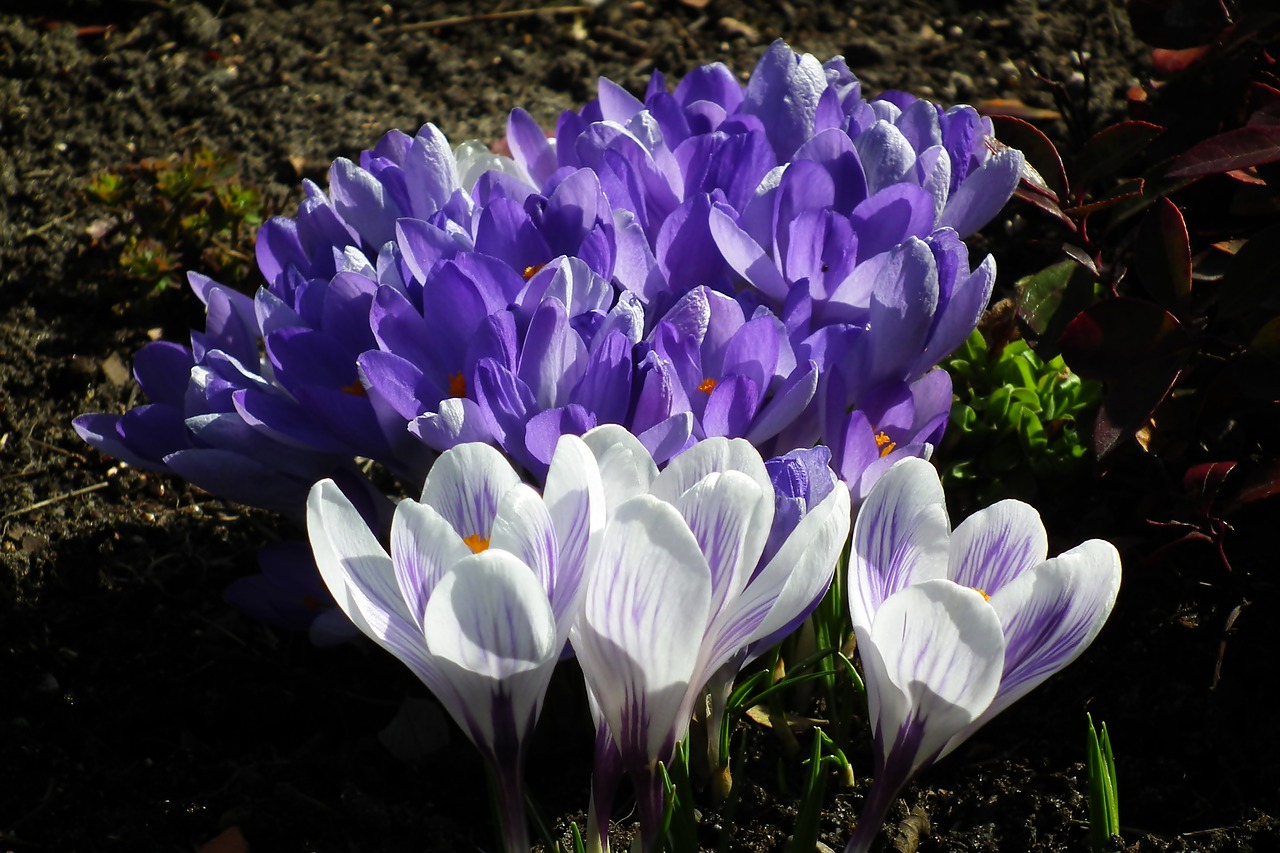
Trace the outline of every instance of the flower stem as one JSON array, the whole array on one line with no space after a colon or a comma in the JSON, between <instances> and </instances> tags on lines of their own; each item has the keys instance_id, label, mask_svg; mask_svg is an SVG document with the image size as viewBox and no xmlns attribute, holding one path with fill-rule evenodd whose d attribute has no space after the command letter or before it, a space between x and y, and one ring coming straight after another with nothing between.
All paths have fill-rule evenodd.
<instances>
[{"instance_id":1,"label":"flower stem","mask_svg":"<svg viewBox=\"0 0 1280 853\"><path fill-rule=\"evenodd\" d=\"M503 849L508 853L527 853L531 849L522 779L522 761L518 760L512 766L502 767L495 764L489 767L489 777L498 819L502 830Z\"/></svg>"}]
</instances>

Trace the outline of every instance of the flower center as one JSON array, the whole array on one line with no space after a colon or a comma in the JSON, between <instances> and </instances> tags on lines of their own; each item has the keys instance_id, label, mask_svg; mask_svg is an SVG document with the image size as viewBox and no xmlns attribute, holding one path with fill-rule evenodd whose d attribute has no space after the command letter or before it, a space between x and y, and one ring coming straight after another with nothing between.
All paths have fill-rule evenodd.
<instances>
[{"instance_id":1,"label":"flower center","mask_svg":"<svg viewBox=\"0 0 1280 853\"><path fill-rule=\"evenodd\" d=\"M451 397L462 398L466 397L467 391L466 379L461 371L449 375L449 393Z\"/></svg>"},{"instance_id":2,"label":"flower center","mask_svg":"<svg viewBox=\"0 0 1280 853\"><path fill-rule=\"evenodd\" d=\"M709 394L714 390L718 383L716 379L707 376L697 387L697 390L704 393Z\"/></svg>"},{"instance_id":3,"label":"flower center","mask_svg":"<svg viewBox=\"0 0 1280 853\"><path fill-rule=\"evenodd\" d=\"M984 601L990 601L991 596L983 590L976 587L969 587L977 592L983 597Z\"/></svg>"},{"instance_id":4,"label":"flower center","mask_svg":"<svg viewBox=\"0 0 1280 853\"><path fill-rule=\"evenodd\" d=\"M880 450L879 454L881 458L885 457L896 448L896 444L883 430L876 433L874 440L877 446Z\"/></svg>"},{"instance_id":5,"label":"flower center","mask_svg":"<svg viewBox=\"0 0 1280 853\"><path fill-rule=\"evenodd\" d=\"M477 534L473 534L464 538L463 541L470 549L474 553L479 553L489 548L489 538Z\"/></svg>"},{"instance_id":6,"label":"flower center","mask_svg":"<svg viewBox=\"0 0 1280 853\"><path fill-rule=\"evenodd\" d=\"M530 279L540 271L546 264L537 264L535 265L530 265L525 267L522 273L522 276L526 281Z\"/></svg>"}]
</instances>

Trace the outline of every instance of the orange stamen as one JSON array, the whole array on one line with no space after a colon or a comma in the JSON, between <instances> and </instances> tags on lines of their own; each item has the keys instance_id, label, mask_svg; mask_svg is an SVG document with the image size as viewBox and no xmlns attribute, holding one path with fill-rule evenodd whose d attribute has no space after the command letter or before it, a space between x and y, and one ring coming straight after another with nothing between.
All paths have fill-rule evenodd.
<instances>
[{"instance_id":1,"label":"orange stamen","mask_svg":"<svg viewBox=\"0 0 1280 853\"><path fill-rule=\"evenodd\" d=\"M896 448L896 443L886 434L882 431L876 433L875 438L876 445L880 448L880 457L882 458L886 456Z\"/></svg>"},{"instance_id":2,"label":"orange stamen","mask_svg":"<svg viewBox=\"0 0 1280 853\"><path fill-rule=\"evenodd\" d=\"M714 390L718 383L716 379L707 376L697 387L697 390L704 393L709 394Z\"/></svg>"},{"instance_id":3,"label":"orange stamen","mask_svg":"<svg viewBox=\"0 0 1280 853\"><path fill-rule=\"evenodd\" d=\"M473 534L463 538L464 543L470 548L473 553L479 553L489 548L489 537L484 537L478 534Z\"/></svg>"},{"instance_id":4,"label":"orange stamen","mask_svg":"<svg viewBox=\"0 0 1280 853\"><path fill-rule=\"evenodd\" d=\"M343 387L339 390L343 393L359 397L367 397L367 391L358 379L347 386Z\"/></svg>"},{"instance_id":5,"label":"orange stamen","mask_svg":"<svg viewBox=\"0 0 1280 853\"><path fill-rule=\"evenodd\" d=\"M451 397L462 398L466 397L467 391L467 387L466 380L462 372L457 372L449 376L449 393Z\"/></svg>"},{"instance_id":6,"label":"orange stamen","mask_svg":"<svg viewBox=\"0 0 1280 853\"><path fill-rule=\"evenodd\" d=\"M541 270L546 264L537 264L535 265L530 265L525 267L522 273L524 280L529 280Z\"/></svg>"},{"instance_id":7,"label":"orange stamen","mask_svg":"<svg viewBox=\"0 0 1280 853\"><path fill-rule=\"evenodd\" d=\"M984 591L975 587L970 588L979 593L983 598L984 600L989 601L991 596Z\"/></svg>"}]
</instances>

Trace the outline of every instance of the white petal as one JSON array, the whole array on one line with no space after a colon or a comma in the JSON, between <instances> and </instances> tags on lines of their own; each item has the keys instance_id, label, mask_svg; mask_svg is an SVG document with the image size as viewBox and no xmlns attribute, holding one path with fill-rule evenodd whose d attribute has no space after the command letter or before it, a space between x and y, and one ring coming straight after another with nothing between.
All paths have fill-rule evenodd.
<instances>
[{"instance_id":1,"label":"white petal","mask_svg":"<svg viewBox=\"0 0 1280 853\"><path fill-rule=\"evenodd\" d=\"M426 644L449 686L436 694L457 721L479 743L495 747L495 731L510 729L518 743L536 716L560 650L550 605L535 575L517 559L504 551L490 550L464 558L443 578L428 601L424 616Z\"/></svg>"},{"instance_id":2,"label":"white petal","mask_svg":"<svg viewBox=\"0 0 1280 853\"><path fill-rule=\"evenodd\" d=\"M646 763L669 758L669 751L682 736L688 726L688 696L702 685L690 686L707 623L711 596L710 573L697 543L679 513L671 506L645 494L628 500L612 512L605 529L599 555L589 577L581 614L572 637L584 675L626 760Z\"/></svg>"},{"instance_id":3,"label":"white petal","mask_svg":"<svg viewBox=\"0 0 1280 853\"><path fill-rule=\"evenodd\" d=\"M873 680L869 669L868 691L878 695L871 721L880 736L885 763L894 749L904 750L912 773L933 761L948 742L988 707L997 692L1005 651L1004 638L994 609L975 591L946 580L929 580L912 586L889 597L878 610L869 635L870 649L862 648L864 660L870 652L878 656L877 667L896 689L880 696L879 670Z\"/></svg>"},{"instance_id":4,"label":"white petal","mask_svg":"<svg viewBox=\"0 0 1280 853\"><path fill-rule=\"evenodd\" d=\"M322 480L312 487L307 502L307 525L314 555L322 577L340 607L361 631L397 657L434 691L439 684L438 673L427 655L424 642L400 595L391 559L365 524L358 512L332 480Z\"/></svg>"},{"instance_id":5,"label":"white petal","mask_svg":"<svg viewBox=\"0 0 1280 853\"><path fill-rule=\"evenodd\" d=\"M949 528L943 493L936 470L928 463L917 458L907 458L895 464L874 486L859 511L854 525L853 544L850 558L848 591L851 620L855 629L868 630L880 605L890 596L913 583L927 579L945 577L947 568Z\"/></svg>"},{"instance_id":6,"label":"white petal","mask_svg":"<svg viewBox=\"0 0 1280 853\"><path fill-rule=\"evenodd\" d=\"M457 446L443 453L433 466L423 489L421 502L431 506L450 523L464 540L473 535L488 539L501 496L521 481L509 462L497 449L486 444L469 443Z\"/></svg>"},{"instance_id":7,"label":"white petal","mask_svg":"<svg viewBox=\"0 0 1280 853\"><path fill-rule=\"evenodd\" d=\"M840 554L848 540L851 521L851 505L848 490L838 485L802 519L771 560L749 584L728 618L738 625L731 626L734 633L746 627L750 633L738 644L744 646L769 637L793 622L802 611L816 600L829 586ZM712 634L719 637L721 625L717 623Z\"/></svg>"},{"instance_id":8,"label":"white petal","mask_svg":"<svg viewBox=\"0 0 1280 853\"><path fill-rule=\"evenodd\" d=\"M752 525L759 503L764 500L773 501L772 489L766 494L754 480L737 470L707 475L678 497L675 505L697 541L710 569L712 588L710 619L714 620L726 604L736 600L758 562L764 543L759 530Z\"/></svg>"},{"instance_id":9,"label":"white petal","mask_svg":"<svg viewBox=\"0 0 1280 853\"><path fill-rule=\"evenodd\" d=\"M647 493L658 472L651 456L638 439L624 428L613 424L607 424L592 429L583 435L583 440L596 458L606 501L606 515L631 497Z\"/></svg>"},{"instance_id":10,"label":"white petal","mask_svg":"<svg viewBox=\"0 0 1280 853\"><path fill-rule=\"evenodd\" d=\"M526 484L519 483L507 491L502 498L493 524L489 547L493 549L501 549L512 554L533 571L541 586L545 597L556 582L558 545L552 520L540 495Z\"/></svg>"},{"instance_id":11,"label":"white petal","mask_svg":"<svg viewBox=\"0 0 1280 853\"><path fill-rule=\"evenodd\" d=\"M991 596L990 604L1001 620L1007 643L1003 678L999 692L990 709L973 728L995 715L1073 661L1093 642L1114 607L1121 579L1120 557L1114 546L1102 540L1089 540L1025 573Z\"/></svg>"},{"instance_id":12,"label":"white petal","mask_svg":"<svg viewBox=\"0 0 1280 853\"><path fill-rule=\"evenodd\" d=\"M758 450L744 439L730 439L716 437L702 440L675 458L653 482L649 493L672 504L686 491L708 474L715 472L738 471L745 474L759 484L767 499L759 504L753 516L753 525L761 534L761 551L773 518L773 486Z\"/></svg>"},{"instance_id":13,"label":"white petal","mask_svg":"<svg viewBox=\"0 0 1280 853\"><path fill-rule=\"evenodd\" d=\"M976 512L959 525L951 535L949 577L957 583L973 588L991 596L1025 571L1043 562L1047 555L1047 536L1038 512L1028 504L1014 500L1004 500Z\"/></svg>"},{"instance_id":14,"label":"white petal","mask_svg":"<svg viewBox=\"0 0 1280 853\"><path fill-rule=\"evenodd\" d=\"M452 526L431 507L412 500L403 500L397 506L392 524L391 549L396 579L410 619L421 629L421 616L427 600L442 576L457 561L472 553Z\"/></svg>"},{"instance_id":15,"label":"white petal","mask_svg":"<svg viewBox=\"0 0 1280 853\"><path fill-rule=\"evenodd\" d=\"M605 520L605 495L598 464L588 445L577 436L565 435L559 440L550 465L542 498L555 528L558 545L558 571L551 593L551 600L563 638L567 633L570 622L574 619L584 591L587 568L592 557L592 544L597 545Z\"/></svg>"}]
</instances>

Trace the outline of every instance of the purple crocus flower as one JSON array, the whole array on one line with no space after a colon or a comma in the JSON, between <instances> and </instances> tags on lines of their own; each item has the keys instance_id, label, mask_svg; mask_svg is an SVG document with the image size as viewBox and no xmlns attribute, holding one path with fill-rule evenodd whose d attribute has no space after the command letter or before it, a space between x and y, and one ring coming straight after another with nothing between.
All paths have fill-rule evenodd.
<instances>
[{"instance_id":1,"label":"purple crocus flower","mask_svg":"<svg viewBox=\"0 0 1280 853\"><path fill-rule=\"evenodd\" d=\"M582 610L571 632L572 641L602 723L609 727L623 767L635 783L643 848L652 850L663 818L663 791L656 763L668 762L687 731L694 704L708 679L755 641L773 635L815 600L815 589L826 588L849 527L849 502L845 489L834 489L795 526L769 562L760 567L774 514L774 488L759 452L743 439L709 438L679 455L660 473L642 445L621 427L604 426L583 437L597 457L606 501L606 521L586 584Z\"/></svg>"},{"instance_id":2,"label":"purple crocus flower","mask_svg":"<svg viewBox=\"0 0 1280 853\"><path fill-rule=\"evenodd\" d=\"M121 415L93 414L80 416L72 423L84 441L138 468L174 473L216 495L242 503L278 511L300 518L310 484L323 477L339 478L350 489L364 479L352 463L350 451L315 425L306 434L317 438L309 444L298 435L263 429L241 409L246 397L279 399L283 408L294 404L286 392L269 378L271 370L260 361L261 332L255 321L255 304L250 298L192 273L192 286L209 307L205 332L193 332L191 348L172 342L156 342L143 347L135 357L134 376L151 402Z\"/></svg>"},{"instance_id":3,"label":"purple crocus flower","mask_svg":"<svg viewBox=\"0 0 1280 853\"><path fill-rule=\"evenodd\" d=\"M564 648L571 622L576 617L593 538L603 519L604 505L596 459L580 439L568 436L557 447L542 495L523 483L498 450L483 444L463 444L442 454L428 478L420 501L407 500L398 505L392 525L390 554L332 480L315 484L308 501L308 527L317 563L331 594L359 629L405 663L434 694L478 748L495 773L506 851L520 853L529 850L521 777L527 734L535 724L550 675Z\"/></svg>"},{"instance_id":4,"label":"purple crocus flower","mask_svg":"<svg viewBox=\"0 0 1280 853\"><path fill-rule=\"evenodd\" d=\"M869 849L895 796L916 774L955 748L987 721L1079 656L1098 634L1114 605L1121 579L1120 556L1110 543L1094 539L1047 560L1047 537L1037 512L1028 505L1008 499L978 512L951 531L938 474L926 461L910 458L894 466L871 491L855 522L848 582L850 614L864 666L871 723L876 743L874 783L846 853L863 853Z\"/></svg>"},{"instance_id":5,"label":"purple crocus flower","mask_svg":"<svg viewBox=\"0 0 1280 853\"><path fill-rule=\"evenodd\" d=\"M235 580L223 592L224 600L244 613L265 624L288 631L306 631L315 646L328 647L350 641L359 636L359 632L339 609L320 578L310 546L303 541L275 542L260 549L257 556L261 573Z\"/></svg>"},{"instance_id":6,"label":"purple crocus flower","mask_svg":"<svg viewBox=\"0 0 1280 853\"><path fill-rule=\"evenodd\" d=\"M832 466L849 489L855 506L860 505L880 477L902 459L910 457L929 459L940 441L949 417L952 401L952 382L949 374L941 369L933 369L909 385L889 383L866 395L858 408L851 411L841 401L846 398L837 372L826 387L824 432L831 444Z\"/></svg>"},{"instance_id":7,"label":"purple crocus flower","mask_svg":"<svg viewBox=\"0 0 1280 853\"><path fill-rule=\"evenodd\" d=\"M818 375L815 363L798 364L780 320L766 308L760 306L749 319L738 300L701 286L683 296L657 324L650 337L656 352L671 364L695 420L694 437L744 437L757 447L775 436L805 410L817 387Z\"/></svg>"}]
</instances>

